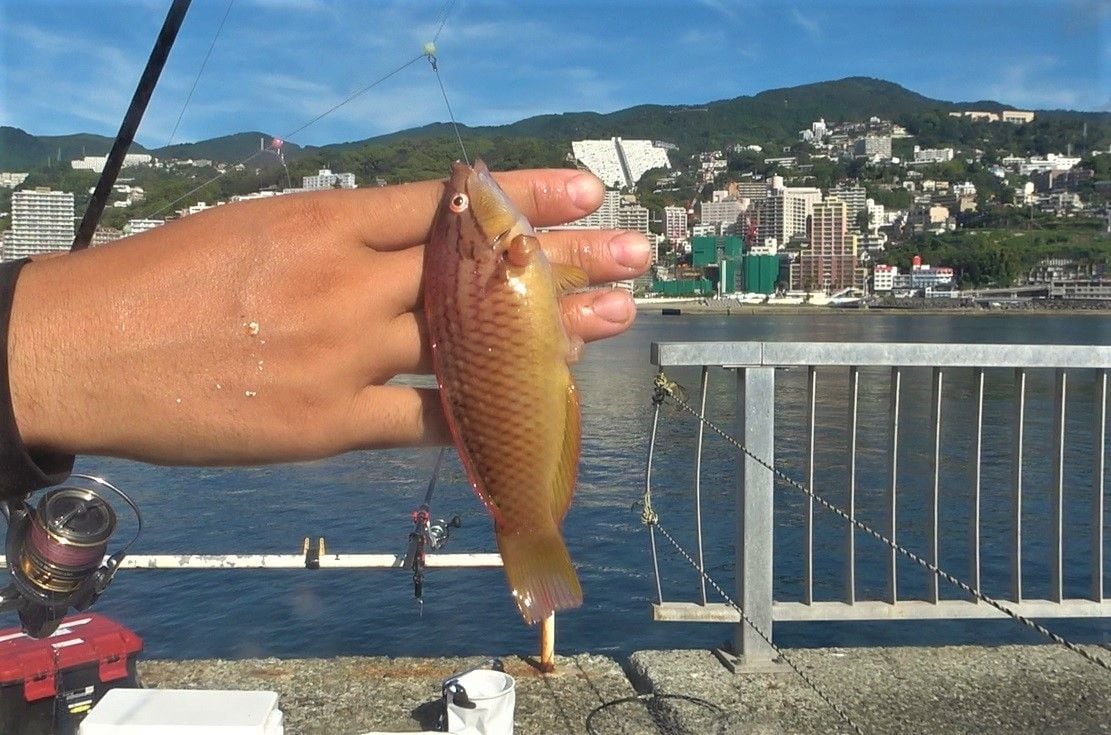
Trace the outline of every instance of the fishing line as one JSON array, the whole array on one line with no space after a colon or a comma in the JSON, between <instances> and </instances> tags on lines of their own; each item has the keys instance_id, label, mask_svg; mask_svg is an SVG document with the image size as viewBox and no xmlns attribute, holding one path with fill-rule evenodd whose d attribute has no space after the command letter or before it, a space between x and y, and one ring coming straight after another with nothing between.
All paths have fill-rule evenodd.
<instances>
[{"instance_id":1,"label":"fishing line","mask_svg":"<svg viewBox=\"0 0 1111 735\"><path fill-rule=\"evenodd\" d=\"M464 160L469 167L470 161L464 144L442 80L438 67L438 61L435 53L435 48L434 43L426 46L426 54L434 72L458 142L460 146Z\"/></svg>"},{"instance_id":2,"label":"fishing line","mask_svg":"<svg viewBox=\"0 0 1111 735\"><path fill-rule=\"evenodd\" d=\"M353 93L343 100L295 129L291 132L281 136L281 140L288 140L335 111L424 58L426 54L422 53L410 59L373 82ZM244 165L266 151L261 150L253 153L249 156L229 166L222 172L195 187L151 214L146 215L149 219L162 213L196 192L222 178L239 166Z\"/></svg>"},{"instance_id":3,"label":"fishing line","mask_svg":"<svg viewBox=\"0 0 1111 735\"><path fill-rule=\"evenodd\" d=\"M433 42L437 41L444 27L451 12L455 5L456 0L450 0L447 4L440 18L437 30L433 37Z\"/></svg>"},{"instance_id":4,"label":"fishing line","mask_svg":"<svg viewBox=\"0 0 1111 735\"><path fill-rule=\"evenodd\" d=\"M182 119L187 107L190 102L196 88L201 77L232 8L235 0L229 0L227 8L205 55L169 137L166 144L166 147L170 146Z\"/></svg>"}]
</instances>

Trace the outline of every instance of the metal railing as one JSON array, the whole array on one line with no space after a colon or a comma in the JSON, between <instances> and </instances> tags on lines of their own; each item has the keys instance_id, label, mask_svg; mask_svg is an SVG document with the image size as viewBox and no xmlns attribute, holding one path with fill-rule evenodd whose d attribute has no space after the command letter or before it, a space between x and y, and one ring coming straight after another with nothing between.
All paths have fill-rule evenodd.
<instances>
[{"instance_id":1,"label":"metal railing","mask_svg":"<svg viewBox=\"0 0 1111 735\"><path fill-rule=\"evenodd\" d=\"M776 446L789 432L794 443L793 477L799 484L836 503L850 518L858 519L861 408L866 407L875 421L868 427L873 468L866 498L883 506L868 519L880 533L898 544L912 534L918 555L981 591L986 583L1004 587L999 603L1025 617L1109 617L1111 610L1104 583L1108 379L1111 346L742 342L653 343L651 361L662 370L701 367L700 414L706 416L707 385L712 367L736 372L735 439L753 455L780 469ZM905 595L896 549L881 547L882 559L867 570L883 577L870 596L860 592L856 527L844 521L834 533L841 535L840 593L820 599L815 569L815 500L784 486L777 500L774 474L742 450L736 456L735 598L751 621L770 639L774 621L922 619L1003 617L1003 613L974 598L951 599L939 589L939 577L929 574L924 594ZM772 648L730 605L707 602L704 577L702 491L704 422L698 421L694 486L700 596L694 601L659 600L652 606L655 621L735 622L734 652L753 663L771 658ZM773 574L777 508L788 499L803 502L793 534L801 534L801 593L784 600ZM983 499L990 492L995 515L1003 504L1005 519L994 532L1007 540L991 545L992 564L984 564ZM1088 535L1086 594L1076 595L1076 568L1065 569L1066 544L1073 559L1080 534ZM1023 524L1033 502L1040 513L1047 505L1048 538L1025 538ZM942 507L958 496L968 506L964 528L941 527ZM1034 563L1042 564L1044 597L1033 598L1023 590L1024 570ZM954 533L967 537L967 551L952 569L938 551L943 539L951 547ZM909 484L921 485L916 518L908 519L900 506L901 492ZM918 434L914 449L929 471L907 478L907 433ZM846 453L830 464L830 432L838 433ZM1036 459L1051 477L1032 488L1030 464ZM1031 401L1031 376L1046 384L1046 372L1053 382ZM1066 519L1066 496L1074 510L1079 499L1091 511ZM1036 539L1046 557L1024 560L1023 553ZM961 422L959 451L953 447L953 422ZM820 405L833 389L842 390L847 371L847 391ZM793 415L791 426L777 426L777 416ZM862 378L866 379L870 400L862 404ZM1034 419L1042 433L1031 442ZM929 383L907 379L928 373ZM985 439L991 439L991 457L985 457ZM840 416L829 422L830 404ZM819 427L818 414L823 407L826 421Z\"/></svg>"}]
</instances>

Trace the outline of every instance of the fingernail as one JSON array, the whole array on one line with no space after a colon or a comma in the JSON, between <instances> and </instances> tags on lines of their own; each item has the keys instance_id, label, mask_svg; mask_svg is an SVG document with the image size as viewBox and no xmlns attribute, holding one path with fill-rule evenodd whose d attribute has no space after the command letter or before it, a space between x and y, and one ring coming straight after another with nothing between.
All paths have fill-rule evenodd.
<instances>
[{"instance_id":1,"label":"fingernail","mask_svg":"<svg viewBox=\"0 0 1111 735\"><path fill-rule=\"evenodd\" d=\"M628 321L630 310L629 296L621 291L607 291L598 296L592 303L592 309L596 315L609 322L622 324Z\"/></svg>"},{"instance_id":2,"label":"fingernail","mask_svg":"<svg viewBox=\"0 0 1111 735\"><path fill-rule=\"evenodd\" d=\"M643 269L648 265L650 253L650 247L646 238L641 233L629 231L616 236L610 240L609 245L611 255L617 264L634 269Z\"/></svg>"},{"instance_id":3,"label":"fingernail","mask_svg":"<svg viewBox=\"0 0 1111 735\"><path fill-rule=\"evenodd\" d=\"M600 205L602 198L602 189L601 182L596 177L589 173L582 173L568 181L566 185L566 191L569 198L578 208L587 212L592 212Z\"/></svg>"}]
</instances>

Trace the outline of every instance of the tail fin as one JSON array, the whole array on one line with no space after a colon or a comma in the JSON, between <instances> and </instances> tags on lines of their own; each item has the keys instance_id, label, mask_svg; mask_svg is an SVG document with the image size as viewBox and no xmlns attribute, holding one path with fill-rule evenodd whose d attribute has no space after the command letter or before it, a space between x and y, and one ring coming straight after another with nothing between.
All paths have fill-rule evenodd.
<instances>
[{"instance_id":1,"label":"tail fin","mask_svg":"<svg viewBox=\"0 0 1111 735\"><path fill-rule=\"evenodd\" d=\"M568 552L558 529L553 525L549 530L510 532L498 528L496 536L509 586L522 616L530 626L543 619L556 610L578 607L582 604L582 591Z\"/></svg>"}]
</instances>

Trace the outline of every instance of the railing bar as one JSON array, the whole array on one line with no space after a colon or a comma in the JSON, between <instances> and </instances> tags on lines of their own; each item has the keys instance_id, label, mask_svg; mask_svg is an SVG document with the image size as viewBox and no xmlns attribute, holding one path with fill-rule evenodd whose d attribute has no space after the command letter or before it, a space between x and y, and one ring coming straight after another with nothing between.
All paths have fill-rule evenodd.
<instances>
[{"instance_id":1,"label":"railing bar","mask_svg":"<svg viewBox=\"0 0 1111 735\"><path fill-rule=\"evenodd\" d=\"M655 528L655 524L649 524L650 543L653 567L657 572L655 580L656 584L657 598L658 604L663 604L661 577L658 572L659 567L657 551L654 532Z\"/></svg>"},{"instance_id":2,"label":"railing bar","mask_svg":"<svg viewBox=\"0 0 1111 735\"><path fill-rule=\"evenodd\" d=\"M891 371L890 404L889 486L888 499L888 522L887 526L888 536L892 541L896 541L897 523L897 492L898 470L899 434L901 399L901 387L902 369L892 366ZM898 598L897 583L897 553L893 547L889 550L887 566L887 602L895 604Z\"/></svg>"},{"instance_id":3,"label":"railing bar","mask_svg":"<svg viewBox=\"0 0 1111 735\"><path fill-rule=\"evenodd\" d=\"M939 551L939 498L940 480L942 403L944 374L941 368L934 368L932 384L932 403L931 420L933 436L933 475L932 490L929 503L930 531L929 547L931 556L930 561L936 566L940 566ZM931 575L927 594L930 602L937 603L939 598L939 580L936 575Z\"/></svg>"},{"instance_id":4,"label":"railing bar","mask_svg":"<svg viewBox=\"0 0 1111 735\"><path fill-rule=\"evenodd\" d=\"M655 400L649 446L647 454L645 474L645 496L649 498L652 485L652 473L654 461L654 453L659 424L660 412L662 400ZM655 524L649 524L650 544L658 603L663 604L661 575L660 573L655 535Z\"/></svg>"},{"instance_id":5,"label":"railing bar","mask_svg":"<svg viewBox=\"0 0 1111 735\"><path fill-rule=\"evenodd\" d=\"M1063 519L1065 431L1067 392L1067 371L1058 368L1055 379L1053 440L1056 455L1053 467L1052 494L1050 555L1050 599L1060 603L1063 597Z\"/></svg>"},{"instance_id":6,"label":"railing bar","mask_svg":"<svg viewBox=\"0 0 1111 735\"><path fill-rule=\"evenodd\" d=\"M982 469L981 465L983 449L983 417L985 378L985 368L975 368L974 379L976 395L975 412L975 433L973 445L973 455L970 462L972 498L971 503L969 536L970 584L975 589L981 589L981 562L980 558Z\"/></svg>"},{"instance_id":7,"label":"railing bar","mask_svg":"<svg viewBox=\"0 0 1111 735\"><path fill-rule=\"evenodd\" d=\"M699 420L698 427L697 448L695 474L695 496L696 530L698 565L701 599L703 605L707 604L703 548L701 492L701 476L705 423ZM700 415L705 416L709 373L709 366L703 366L701 377L701 392Z\"/></svg>"},{"instance_id":8,"label":"railing bar","mask_svg":"<svg viewBox=\"0 0 1111 735\"><path fill-rule=\"evenodd\" d=\"M816 414L817 372L816 367L810 366L808 370L807 381L807 412L808 440L806 466L806 472L808 487L813 487L815 462ZM805 518L804 549L804 581L803 600L805 604L813 604L813 536L814 502L813 497L808 497Z\"/></svg>"},{"instance_id":9,"label":"railing bar","mask_svg":"<svg viewBox=\"0 0 1111 735\"><path fill-rule=\"evenodd\" d=\"M856 473L857 439L858 433L859 381L859 368L853 365L849 370L849 401L848 452L849 456L848 499L846 510L850 518L855 518ZM855 527L848 523L844 543L845 565L845 578L844 600L851 605L855 600Z\"/></svg>"},{"instance_id":10,"label":"railing bar","mask_svg":"<svg viewBox=\"0 0 1111 735\"><path fill-rule=\"evenodd\" d=\"M1093 416L1093 464L1092 468L1093 490L1091 547L1092 563L1091 598L1099 603L1104 597L1103 581L1104 573L1104 488L1106 477L1106 462L1108 379L1108 370L1101 370L1096 373L1095 402Z\"/></svg>"},{"instance_id":11,"label":"railing bar","mask_svg":"<svg viewBox=\"0 0 1111 735\"><path fill-rule=\"evenodd\" d=\"M1025 369L1017 368L1014 373L1015 390L1013 419L1014 423L1012 463L1012 496L1011 577L1011 598L1016 603L1022 601L1022 501L1024 422L1027 374Z\"/></svg>"}]
</instances>

